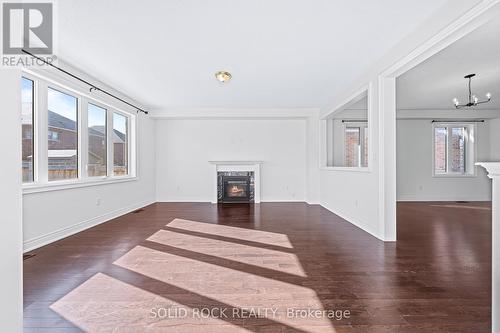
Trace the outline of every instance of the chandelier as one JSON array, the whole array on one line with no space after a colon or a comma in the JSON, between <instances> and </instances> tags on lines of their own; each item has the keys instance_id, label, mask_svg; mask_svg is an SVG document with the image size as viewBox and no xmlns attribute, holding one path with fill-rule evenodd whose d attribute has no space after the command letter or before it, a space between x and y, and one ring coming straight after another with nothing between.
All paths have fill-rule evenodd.
<instances>
[{"instance_id":1,"label":"chandelier","mask_svg":"<svg viewBox=\"0 0 500 333\"><path fill-rule=\"evenodd\" d=\"M480 104L486 103L491 101L491 94L488 92L486 95L487 100L484 100L480 101L476 95L472 94L471 87L471 82L472 78L477 74L469 74L463 77L468 80L468 102L465 104L460 104L460 103L457 98L453 98L453 102L457 110L458 109L468 107L476 106Z\"/></svg>"}]
</instances>

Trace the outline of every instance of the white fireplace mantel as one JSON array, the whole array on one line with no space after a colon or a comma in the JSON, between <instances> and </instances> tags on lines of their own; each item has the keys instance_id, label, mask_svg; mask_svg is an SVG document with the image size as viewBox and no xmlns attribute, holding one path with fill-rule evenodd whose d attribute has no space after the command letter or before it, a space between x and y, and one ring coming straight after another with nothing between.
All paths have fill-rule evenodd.
<instances>
[{"instance_id":1,"label":"white fireplace mantel","mask_svg":"<svg viewBox=\"0 0 500 333\"><path fill-rule=\"evenodd\" d=\"M213 184L213 189L214 189L211 202L215 204L217 203L217 173L220 172L239 171L243 171L254 172L254 203L261 203L261 185L260 168L263 161L233 160L227 160L225 161L209 161L210 164L214 165Z\"/></svg>"},{"instance_id":2,"label":"white fireplace mantel","mask_svg":"<svg viewBox=\"0 0 500 333\"><path fill-rule=\"evenodd\" d=\"M500 332L500 162L480 162L475 164L486 169L488 173L488 177L492 179L492 260L492 332Z\"/></svg>"}]
</instances>

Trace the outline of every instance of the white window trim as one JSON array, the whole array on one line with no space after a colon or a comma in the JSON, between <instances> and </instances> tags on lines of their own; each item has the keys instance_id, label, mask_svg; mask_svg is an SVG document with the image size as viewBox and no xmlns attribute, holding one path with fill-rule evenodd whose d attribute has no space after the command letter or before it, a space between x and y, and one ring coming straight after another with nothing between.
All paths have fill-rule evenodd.
<instances>
[{"instance_id":1,"label":"white window trim","mask_svg":"<svg viewBox=\"0 0 500 333\"><path fill-rule=\"evenodd\" d=\"M34 182L22 184L23 194L27 194L92 186L124 182L138 180L137 171L137 142L136 138L137 124L136 114L125 111L117 107L85 93L79 88L68 83L64 83L25 69L21 75L34 82L34 122L33 126L34 144ZM78 98L78 179L48 181L48 114L47 96L48 86ZM127 132L128 146L128 175L118 176L113 176L113 156L112 141L108 133L107 138L107 176L99 177L88 177L87 171L88 151L88 113L87 108L89 102L107 109L107 132L112 131L112 116L114 112L124 115L128 118Z\"/></svg>"},{"instance_id":2,"label":"white window trim","mask_svg":"<svg viewBox=\"0 0 500 333\"><path fill-rule=\"evenodd\" d=\"M463 122L434 122L432 128L432 177L437 178L472 178L477 177L476 159L477 149L477 127L475 123L465 121ZM449 147L449 140L451 140L450 132L452 127L465 127L469 130L466 136L466 172L462 173L458 172L449 172L448 169L450 165L450 155L448 151ZM435 128L439 127L447 127L446 167L447 169L445 173L437 173L435 169Z\"/></svg>"}]
</instances>

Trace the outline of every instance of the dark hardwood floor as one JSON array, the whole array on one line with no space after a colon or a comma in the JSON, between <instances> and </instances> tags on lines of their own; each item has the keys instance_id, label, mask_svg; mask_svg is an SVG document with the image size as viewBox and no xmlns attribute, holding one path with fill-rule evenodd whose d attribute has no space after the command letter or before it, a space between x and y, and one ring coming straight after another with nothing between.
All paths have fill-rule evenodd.
<instances>
[{"instance_id":1,"label":"dark hardwood floor","mask_svg":"<svg viewBox=\"0 0 500 333\"><path fill-rule=\"evenodd\" d=\"M398 243L383 243L321 207L298 203L265 203L253 206L237 204L215 205L200 203L158 203L33 251L36 255L24 261L24 318L25 332L78 332L83 331L120 332L232 332L245 329L254 332L490 332L491 308L491 211L489 203L398 203ZM193 309L225 307L238 310L254 306L265 307L335 310L349 310L350 315L342 318L293 318L264 316L244 319L237 316L202 322L179 318L152 321L146 308L159 302ZM126 321L134 317L133 326Z\"/></svg>"}]
</instances>

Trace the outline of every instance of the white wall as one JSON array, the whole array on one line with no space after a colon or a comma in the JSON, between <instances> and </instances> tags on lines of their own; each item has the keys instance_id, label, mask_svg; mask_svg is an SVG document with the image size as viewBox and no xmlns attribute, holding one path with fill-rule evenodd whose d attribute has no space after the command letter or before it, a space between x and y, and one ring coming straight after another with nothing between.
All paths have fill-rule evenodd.
<instances>
[{"instance_id":1,"label":"white wall","mask_svg":"<svg viewBox=\"0 0 500 333\"><path fill-rule=\"evenodd\" d=\"M2 213L0 239L1 266L2 272L0 279L0 320L2 331L15 333L22 332L22 280L22 207L21 184L21 170L20 166L21 156L21 98L20 94L21 76L20 71L12 69L0 69L0 89L2 96L0 100L0 122L2 126L0 133L0 155L2 159L0 177L0 205Z\"/></svg>"},{"instance_id":2,"label":"white wall","mask_svg":"<svg viewBox=\"0 0 500 333\"><path fill-rule=\"evenodd\" d=\"M154 168L155 162L154 120L141 114L138 118L138 179L127 182L45 192L38 193L24 194L23 210L24 244L25 249L35 248L84 229L103 222L149 204L155 202ZM97 205L97 199L100 199L100 205Z\"/></svg>"},{"instance_id":3,"label":"white wall","mask_svg":"<svg viewBox=\"0 0 500 333\"><path fill-rule=\"evenodd\" d=\"M489 120L490 132L490 159L487 161L500 161L500 118L495 118L497 119L493 119ZM500 110L498 110L498 114L500 115Z\"/></svg>"},{"instance_id":4,"label":"white wall","mask_svg":"<svg viewBox=\"0 0 500 333\"><path fill-rule=\"evenodd\" d=\"M213 182L209 181L213 175L213 166L207 161L214 160L259 160L264 162L261 167L262 201L306 201L307 158L306 135L307 119L204 119L194 118L192 119L158 119L156 125L156 140L157 144L156 189L158 201L192 201L207 202L211 201L213 190Z\"/></svg>"},{"instance_id":5,"label":"white wall","mask_svg":"<svg viewBox=\"0 0 500 333\"><path fill-rule=\"evenodd\" d=\"M379 238L384 239L383 230L379 223L379 217L380 211L379 207L380 201L379 197L380 193L379 162L378 156L379 150L379 126L378 122L372 120L378 118L378 105L376 104L378 91L378 87L377 82L374 82L369 89L368 103L369 135L369 146L371 158L368 162L369 168L365 170L353 169L334 170L330 168L323 168L321 175L320 201L322 206L364 230ZM358 97L360 93L366 91L366 86L354 92L344 100L337 104L343 107L354 99ZM322 140L327 139L325 130L322 134ZM334 106L330 111L340 109Z\"/></svg>"},{"instance_id":6,"label":"white wall","mask_svg":"<svg viewBox=\"0 0 500 333\"><path fill-rule=\"evenodd\" d=\"M421 120L407 119L398 119L397 124L397 200L420 201L456 201L460 200L471 201L486 201L491 200L491 182L483 168L476 167L476 177L433 177L433 139L432 124L430 119ZM490 122L476 123L476 161L485 161L490 160ZM493 132L497 132L500 128L493 128Z\"/></svg>"},{"instance_id":7,"label":"white wall","mask_svg":"<svg viewBox=\"0 0 500 333\"><path fill-rule=\"evenodd\" d=\"M307 118L307 173L306 184L307 182L306 202L310 204L319 204L320 198L319 200L320 192L319 194L320 184L320 174L318 166L319 160L319 133L318 129L319 125L319 114L318 110L310 111L310 115Z\"/></svg>"}]
</instances>

